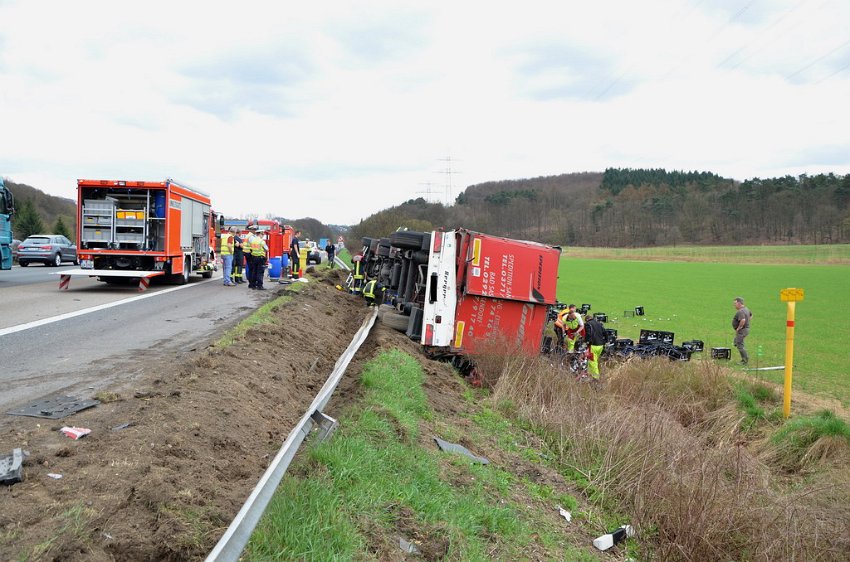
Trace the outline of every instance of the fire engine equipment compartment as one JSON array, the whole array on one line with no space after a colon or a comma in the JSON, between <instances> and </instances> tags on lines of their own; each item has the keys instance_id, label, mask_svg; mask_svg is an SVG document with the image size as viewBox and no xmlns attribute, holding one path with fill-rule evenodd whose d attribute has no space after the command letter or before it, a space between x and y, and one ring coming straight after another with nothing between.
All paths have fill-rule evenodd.
<instances>
[{"instance_id":1,"label":"fire engine equipment compartment","mask_svg":"<svg viewBox=\"0 0 850 562\"><path fill-rule=\"evenodd\" d=\"M93 270L120 270L159 271L179 275L186 269L211 275L210 229L215 225L208 195L168 179L161 182L139 181L91 180L80 179L78 183L78 243L82 269Z\"/></svg>"}]
</instances>

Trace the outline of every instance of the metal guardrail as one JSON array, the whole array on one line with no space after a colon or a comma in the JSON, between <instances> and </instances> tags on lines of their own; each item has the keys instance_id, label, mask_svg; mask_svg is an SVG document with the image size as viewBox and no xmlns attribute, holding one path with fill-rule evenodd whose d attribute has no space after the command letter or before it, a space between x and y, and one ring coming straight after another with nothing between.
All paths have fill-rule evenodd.
<instances>
[{"instance_id":1,"label":"metal guardrail","mask_svg":"<svg viewBox=\"0 0 850 562\"><path fill-rule=\"evenodd\" d=\"M350 271L350 267L338 256L335 255L334 259L334 263L343 268L347 271Z\"/></svg>"},{"instance_id":2,"label":"metal guardrail","mask_svg":"<svg viewBox=\"0 0 850 562\"><path fill-rule=\"evenodd\" d=\"M243 506L219 541L207 557L206 562L235 562L239 560L243 550L301 444L310 433L315 423L320 427L320 438L326 438L336 427L336 421L322 412L329 401L341 378L354 355L368 336L377 316L376 308L365 320L346 350L338 359L331 374L304 415L288 435L282 447L267 469Z\"/></svg>"}]
</instances>

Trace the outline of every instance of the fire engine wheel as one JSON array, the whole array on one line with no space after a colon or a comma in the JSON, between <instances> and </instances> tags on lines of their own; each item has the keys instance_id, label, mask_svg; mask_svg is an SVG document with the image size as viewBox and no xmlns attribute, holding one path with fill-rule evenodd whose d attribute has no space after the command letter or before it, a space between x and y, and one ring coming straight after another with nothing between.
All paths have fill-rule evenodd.
<instances>
[{"instance_id":1,"label":"fire engine wheel","mask_svg":"<svg viewBox=\"0 0 850 562\"><path fill-rule=\"evenodd\" d=\"M393 310L384 312L382 316L381 321L389 327L399 331L406 332L409 322L410 317L399 313Z\"/></svg>"},{"instance_id":2,"label":"fire engine wheel","mask_svg":"<svg viewBox=\"0 0 850 562\"><path fill-rule=\"evenodd\" d=\"M396 231L391 234L390 239L391 245L399 248L406 249L420 250L422 246L425 234L420 232L404 231Z\"/></svg>"},{"instance_id":3,"label":"fire engine wheel","mask_svg":"<svg viewBox=\"0 0 850 562\"><path fill-rule=\"evenodd\" d=\"M181 280L180 284L188 284L191 268L191 261L188 257L184 261L183 274L182 272Z\"/></svg>"}]
</instances>

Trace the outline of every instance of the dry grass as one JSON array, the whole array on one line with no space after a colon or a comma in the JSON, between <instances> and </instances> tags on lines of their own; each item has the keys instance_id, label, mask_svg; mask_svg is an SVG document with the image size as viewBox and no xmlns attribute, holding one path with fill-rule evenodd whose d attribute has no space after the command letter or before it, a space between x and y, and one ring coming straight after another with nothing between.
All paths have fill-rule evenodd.
<instances>
[{"instance_id":1,"label":"dry grass","mask_svg":"<svg viewBox=\"0 0 850 562\"><path fill-rule=\"evenodd\" d=\"M519 416L546 430L564 473L575 475L591 498L628 513L641 533L641 545L647 558L666 560L841 560L850 559L850 480L846 460L847 440L822 438L807 446L800 464L810 470L806 479L782 469L781 441L762 439L753 443L740 429L746 414L740 410L732 387L721 368L705 363L672 363L668 361L632 361L603 374L604 385L579 384L544 358L528 358L499 346L477 360L486 382L493 386L493 398L498 404L509 400Z\"/></svg>"}]
</instances>

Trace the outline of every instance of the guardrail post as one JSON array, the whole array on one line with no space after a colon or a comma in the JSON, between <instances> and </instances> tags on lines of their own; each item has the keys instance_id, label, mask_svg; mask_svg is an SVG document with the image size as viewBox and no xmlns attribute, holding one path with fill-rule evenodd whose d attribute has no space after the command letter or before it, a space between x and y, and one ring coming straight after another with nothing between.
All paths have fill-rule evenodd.
<instances>
[{"instance_id":1,"label":"guardrail post","mask_svg":"<svg viewBox=\"0 0 850 562\"><path fill-rule=\"evenodd\" d=\"M315 410L311 416L311 418L318 427L317 433L318 431L317 439L321 442L330 437L333 433L338 425L337 420L325 414L319 410Z\"/></svg>"}]
</instances>

